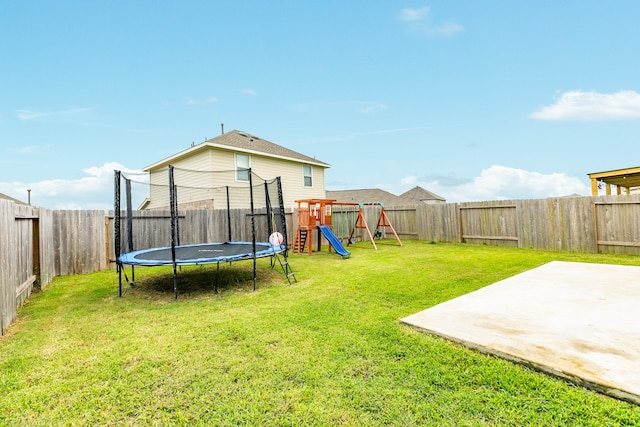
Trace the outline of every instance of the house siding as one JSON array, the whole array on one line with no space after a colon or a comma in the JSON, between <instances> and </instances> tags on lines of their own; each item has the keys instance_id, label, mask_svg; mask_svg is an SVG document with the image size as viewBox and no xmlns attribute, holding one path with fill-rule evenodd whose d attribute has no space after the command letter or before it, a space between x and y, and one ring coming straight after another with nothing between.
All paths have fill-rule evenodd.
<instances>
[{"instance_id":1,"label":"house siding","mask_svg":"<svg viewBox=\"0 0 640 427\"><path fill-rule=\"evenodd\" d=\"M313 182L313 187L304 187L303 168L304 163L287 162L283 160L273 159L266 157L254 155L252 158L252 170L263 179L270 180L280 175L281 178L284 202L286 208L292 208L296 206L295 201L299 199L320 198L325 198L324 175L324 168L312 166Z\"/></svg>"},{"instance_id":2,"label":"house siding","mask_svg":"<svg viewBox=\"0 0 640 427\"><path fill-rule=\"evenodd\" d=\"M175 169L174 180L178 188L178 201L180 208L205 208L226 209L226 186L234 187L231 196L230 204L232 209L248 207L249 190L244 191L236 188L245 186L246 182L237 182L235 171L235 153L248 154L240 151L210 148L194 152L180 159L176 159L172 164ZM313 187L304 187L303 162L289 161L250 153L250 165L253 173L264 180L272 180L280 175L285 208L294 208L296 199L325 198L324 174L325 168L312 165ZM151 179L150 202L146 209L166 208L168 204L168 176L165 165L156 169L160 172L152 172ZM230 171L227 173L202 173L182 171L181 169L193 171ZM264 200L254 200L255 208L264 207Z\"/></svg>"}]
</instances>

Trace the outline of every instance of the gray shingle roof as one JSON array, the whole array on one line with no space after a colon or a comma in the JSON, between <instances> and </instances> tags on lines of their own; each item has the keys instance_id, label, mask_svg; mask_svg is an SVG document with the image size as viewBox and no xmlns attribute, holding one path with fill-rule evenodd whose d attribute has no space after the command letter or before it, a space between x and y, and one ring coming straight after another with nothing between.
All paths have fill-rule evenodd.
<instances>
[{"instance_id":1,"label":"gray shingle roof","mask_svg":"<svg viewBox=\"0 0 640 427\"><path fill-rule=\"evenodd\" d=\"M384 190L378 189L364 189L350 190L326 191L326 198L336 200L339 202L358 203L375 202L380 202L387 206L412 206L424 203L430 201L446 202L445 199L421 187L418 186L398 196Z\"/></svg>"},{"instance_id":2,"label":"gray shingle roof","mask_svg":"<svg viewBox=\"0 0 640 427\"><path fill-rule=\"evenodd\" d=\"M258 137L239 130L232 130L216 137L207 140L201 143L193 145L189 148L178 153L146 167L143 170L147 171L166 166L175 160L198 151L213 147L233 149L237 151L255 154L312 164L327 168L330 168L329 164Z\"/></svg>"},{"instance_id":3,"label":"gray shingle roof","mask_svg":"<svg viewBox=\"0 0 640 427\"><path fill-rule=\"evenodd\" d=\"M21 201L5 194L4 193L0 193L0 199L7 200L14 202L14 203L23 205L27 205L27 203Z\"/></svg>"},{"instance_id":4,"label":"gray shingle roof","mask_svg":"<svg viewBox=\"0 0 640 427\"><path fill-rule=\"evenodd\" d=\"M242 131L237 130L233 130L211 139L207 140L202 144L210 143L233 148L261 153L273 156L283 157L298 160L305 162L310 162L329 166L329 164L289 149L269 141Z\"/></svg>"},{"instance_id":5,"label":"gray shingle roof","mask_svg":"<svg viewBox=\"0 0 640 427\"><path fill-rule=\"evenodd\" d=\"M408 201L384 190L378 189L360 189L356 190L325 191L327 199L333 199L339 202L354 203L381 202L386 206L397 206L410 204Z\"/></svg>"},{"instance_id":6,"label":"gray shingle roof","mask_svg":"<svg viewBox=\"0 0 640 427\"><path fill-rule=\"evenodd\" d=\"M436 201L441 201L445 203L446 199L419 186L417 186L400 195L400 197L409 200L413 202Z\"/></svg>"}]
</instances>

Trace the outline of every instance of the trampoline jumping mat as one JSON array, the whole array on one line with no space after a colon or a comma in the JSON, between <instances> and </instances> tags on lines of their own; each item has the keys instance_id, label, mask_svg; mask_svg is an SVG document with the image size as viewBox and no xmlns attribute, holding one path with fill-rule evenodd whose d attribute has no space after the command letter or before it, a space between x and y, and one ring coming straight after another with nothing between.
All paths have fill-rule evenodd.
<instances>
[{"instance_id":1,"label":"trampoline jumping mat","mask_svg":"<svg viewBox=\"0 0 640 427\"><path fill-rule=\"evenodd\" d=\"M496 283L404 318L400 321L421 330L464 344L474 349L520 363L621 399L640 404L640 279L640 267L553 261L542 266Z\"/></svg>"}]
</instances>

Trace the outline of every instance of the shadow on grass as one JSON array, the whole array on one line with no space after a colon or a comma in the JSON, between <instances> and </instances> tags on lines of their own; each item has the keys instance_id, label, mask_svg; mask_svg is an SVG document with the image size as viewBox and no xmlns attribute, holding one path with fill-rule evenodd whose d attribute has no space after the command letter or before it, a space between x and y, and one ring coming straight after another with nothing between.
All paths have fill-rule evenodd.
<instances>
[{"instance_id":1,"label":"shadow on grass","mask_svg":"<svg viewBox=\"0 0 640 427\"><path fill-rule=\"evenodd\" d=\"M186 298L195 299L220 297L224 294L243 292L250 292L254 291L253 276L253 266L232 264L219 267L211 265L179 267L177 273L177 286L180 299ZM127 287L126 294L131 297L161 301L165 300L170 301L174 300L174 284L173 273L171 269L162 269L136 278L135 284ZM261 265L257 270L256 281L256 289L266 288L275 285L286 283L284 276L277 271Z\"/></svg>"}]
</instances>

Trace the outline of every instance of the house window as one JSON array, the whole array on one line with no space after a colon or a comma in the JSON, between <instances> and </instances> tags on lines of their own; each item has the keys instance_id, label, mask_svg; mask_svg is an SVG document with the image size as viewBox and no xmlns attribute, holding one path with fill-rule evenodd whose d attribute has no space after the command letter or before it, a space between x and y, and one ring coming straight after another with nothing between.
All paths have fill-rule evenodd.
<instances>
[{"instance_id":1,"label":"house window","mask_svg":"<svg viewBox=\"0 0 640 427\"><path fill-rule=\"evenodd\" d=\"M236 154L236 179L239 181L248 181L249 179L250 159L248 155Z\"/></svg>"},{"instance_id":2,"label":"house window","mask_svg":"<svg viewBox=\"0 0 640 427\"><path fill-rule=\"evenodd\" d=\"M307 187L312 187L312 170L311 166L307 165L303 165L304 186Z\"/></svg>"}]
</instances>

